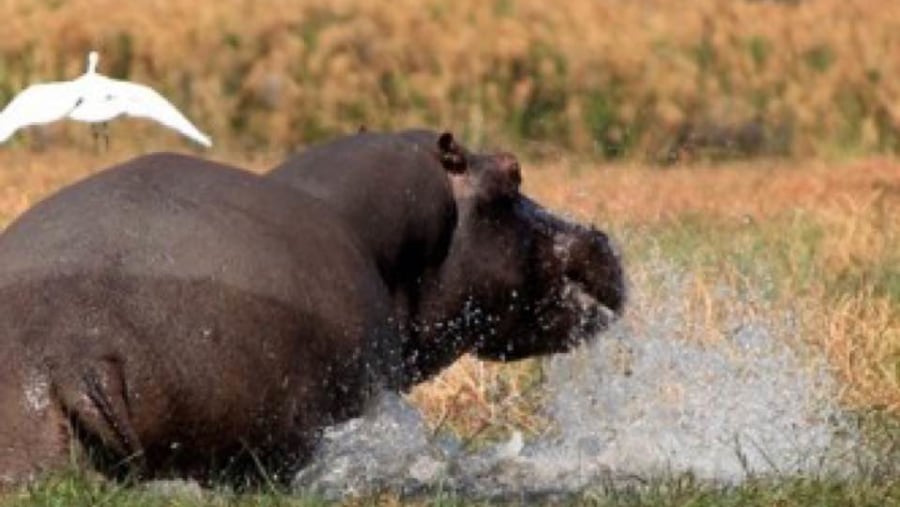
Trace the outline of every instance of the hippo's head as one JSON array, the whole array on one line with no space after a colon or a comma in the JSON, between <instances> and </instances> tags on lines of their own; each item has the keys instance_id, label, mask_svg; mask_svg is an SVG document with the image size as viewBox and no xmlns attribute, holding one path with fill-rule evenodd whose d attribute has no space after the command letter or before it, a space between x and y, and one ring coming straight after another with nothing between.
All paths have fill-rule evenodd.
<instances>
[{"instance_id":1,"label":"hippo's head","mask_svg":"<svg viewBox=\"0 0 900 507\"><path fill-rule=\"evenodd\" d=\"M435 373L465 352L473 352L483 359L510 360L564 351L593 336L622 312L625 299L624 269L606 234L596 229L557 217L520 192L522 177L519 163L513 155L504 153L474 154L465 152L466 171L451 175L459 219L448 256L438 275L424 281L414 337L407 348L406 357L410 380L418 382Z\"/></svg>"}]
</instances>

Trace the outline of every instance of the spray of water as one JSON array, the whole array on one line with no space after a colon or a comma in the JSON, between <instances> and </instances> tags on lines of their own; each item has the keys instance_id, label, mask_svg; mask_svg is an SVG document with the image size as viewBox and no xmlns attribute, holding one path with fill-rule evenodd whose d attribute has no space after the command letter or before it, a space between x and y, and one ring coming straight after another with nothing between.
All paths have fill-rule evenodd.
<instances>
[{"instance_id":1,"label":"spray of water","mask_svg":"<svg viewBox=\"0 0 900 507\"><path fill-rule=\"evenodd\" d=\"M718 339L712 341L684 335L697 329L695 309L683 304L693 275L658 259L642 279L633 281L630 314L582 349L546 360L547 415L554 421L555 432L528 443L517 433L511 440L480 452L467 452L450 436L433 437L418 412L397 395L385 393L365 417L328 429L316 459L296 477L296 487L329 498L364 495L388 489L402 495L435 490L453 491L467 496L516 498L580 492L612 482L690 474L699 479L735 484L750 476L845 473L849 459L859 460L860 436L835 400L836 385L823 364L798 346L794 338L799 332L793 308L776 308L757 292L743 290L739 293L725 283L712 292L727 311L716 322Z\"/></svg>"}]
</instances>

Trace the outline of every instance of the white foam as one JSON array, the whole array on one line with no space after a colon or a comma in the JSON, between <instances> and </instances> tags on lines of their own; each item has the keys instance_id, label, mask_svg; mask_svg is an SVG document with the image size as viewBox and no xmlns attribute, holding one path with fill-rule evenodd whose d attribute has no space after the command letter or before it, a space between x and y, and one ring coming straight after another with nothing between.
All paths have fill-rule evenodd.
<instances>
[{"instance_id":1,"label":"white foam","mask_svg":"<svg viewBox=\"0 0 900 507\"><path fill-rule=\"evenodd\" d=\"M725 283L711 291L718 307L726 310L719 320L697 325L699 310L686 305L693 275L661 261L657 269L645 266L651 275L632 284L631 308L624 318L598 337L597 341L572 353L555 356L545 364L547 398L546 413L554 422L553 436L523 443L517 438L481 453L466 453L453 438L434 439L416 410L394 394L383 397L369 416L329 429L315 463L298 478L297 486L332 498L390 488L402 494L429 489L453 490L477 497L517 497L581 491L609 481L686 474L718 482L737 483L750 476L848 473L856 468L847 462L860 456L860 435L836 401L836 384L822 363L809 360L809 351L796 349L794 337L800 332L792 308L777 308L760 294L737 293ZM714 332L723 338L711 342L690 334Z\"/></svg>"}]
</instances>

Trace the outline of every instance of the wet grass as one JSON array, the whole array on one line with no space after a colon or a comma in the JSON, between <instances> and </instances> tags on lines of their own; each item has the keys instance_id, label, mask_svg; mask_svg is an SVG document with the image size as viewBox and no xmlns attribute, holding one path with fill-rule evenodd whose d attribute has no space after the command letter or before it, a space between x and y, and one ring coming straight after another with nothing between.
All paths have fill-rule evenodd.
<instances>
[{"instance_id":1,"label":"wet grass","mask_svg":"<svg viewBox=\"0 0 900 507\"><path fill-rule=\"evenodd\" d=\"M434 492L427 497L401 498L389 493L368 498L350 499L336 504L308 496L278 492L261 492L238 494L221 490L210 490L184 486L163 493L146 487L125 486L108 482L94 481L72 474L48 480L27 490L0 498L2 507L258 507L312 507L330 505L369 506L396 506L405 505L447 507L478 505L560 505L610 507L667 506L701 507L736 506L784 507L795 506L886 506L900 505L900 482L887 477L850 480L831 478L801 478L781 480L763 479L750 479L737 486L714 485L698 481L690 476L599 486L576 495L535 498L518 498L483 500L467 498L446 492Z\"/></svg>"},{"instance_id":2,"label":"wet grass","mask_svg":"<svg viewBox=\"0 0 900 507\"><path fill-rule=\"evenodd\" d=\"M313 498L270 492L254 492L239 494L222 490L205 490L195 486L182 484L171 487L168 491L155 491L153 487L123 485L100 480L94 480L75 473L51 478L20 492L8 495L0 501L2 507L96 507L100 506L119 507L191 507L198 506L272 507L281 506L312 507L326 504Z\"/></svg>"},{"instance_id":3,"label":"wet grass","mask_svg":"<svg viewBox=\"0 0 900 507\"><path fill-rule=\"evenodd\" d=\"M761 506L879 506L900 505L900 485L895 481L847 481L823 479L798 479L776 482L764 480L750 480L738 486L728 487L714 487L700 484L689 477L641 485L620 490L600 492L594 495L588 494L573 501L572 505L613 506L689 506L694 507Z\"/></svg>"}]
</instances>

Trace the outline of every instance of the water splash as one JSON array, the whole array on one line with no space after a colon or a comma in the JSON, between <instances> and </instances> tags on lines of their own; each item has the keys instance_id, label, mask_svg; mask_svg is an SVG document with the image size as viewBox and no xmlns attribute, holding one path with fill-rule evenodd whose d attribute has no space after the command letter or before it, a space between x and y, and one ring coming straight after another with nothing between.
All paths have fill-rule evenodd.
<instances>
[{"instance_id":1,"label":"water splash","mask_svg":"<svg viewBox=\"0 0 900 507\"><path fill-rule=\"evenodd\" d=\"M480 497L520 498L580 492L600 484L689 473L701 479L734 484L750 476L835 473L845 472L848 457L858 458L860 436L835 401L836 384L820 361L809 361L809 354L790 344L799 331L792 309L766 307L765 299L755 294L739 293L727 285L716 287L714 297L727 301L728 312L716 321L718 340L684 339L696 319L695 310L683 303L693 275L665 264L659 271L665 276L638 283L633 291L631 315L600 336L596 342L573 353L553 357L546 362L547 415L555 422L555 432L534 442L523 442L521 435L480 453L464 452L459 442L447 436L433 438L418 412L397 395L385 393L366 416L329 429L315 461L296 478L296 487L330 498L365 495L388 489L401 495L440 490ZM653 286L653 299L641 290Z\"/></svg>"}]
</instances>

